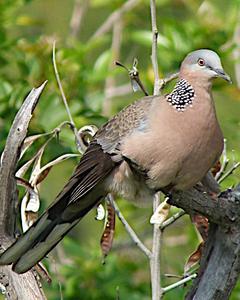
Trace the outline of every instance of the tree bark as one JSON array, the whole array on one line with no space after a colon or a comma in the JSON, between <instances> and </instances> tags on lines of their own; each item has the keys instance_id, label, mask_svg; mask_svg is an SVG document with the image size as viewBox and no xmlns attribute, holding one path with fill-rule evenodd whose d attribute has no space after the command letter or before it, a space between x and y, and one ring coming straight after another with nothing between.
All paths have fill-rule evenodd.
<instances>
[{"instance_id":1,"label":"tree bark","mask_svg":"<svg viewBox=\"0 0 240 300\"><path fill-rule=\"evenodd\" d=\"M197 277L194 282L192 287L186 298L188 300L192 299L197 300L220 300L229 299L230 294L236 283L240 272L240 185L234 190L228 191L220 195L218 199L214 200L206 194L195 189L185 192L178 192L174 193L169 201L170 204L183 208L188 213L199 213L207 217L210 223L210 228L208 238L204 248Z\"/></svg>"}]
</instances>

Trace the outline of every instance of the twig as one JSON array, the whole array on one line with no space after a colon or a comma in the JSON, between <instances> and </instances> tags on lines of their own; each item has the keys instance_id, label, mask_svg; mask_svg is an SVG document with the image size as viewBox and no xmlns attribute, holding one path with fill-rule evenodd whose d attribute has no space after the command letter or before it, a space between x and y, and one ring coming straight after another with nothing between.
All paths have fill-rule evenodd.
<instances>
[{"instance_id":1,"label":"twig","mask_svg":"<svg viewBox=\"0 0 240 300\"><path fill-rule=\"evenodd\" d=\"M222 182L229 176L240 166L240 162L235 163L218 181L218 183L221 183Z\"/></svg>"},{"instance_id":2,"label":"twig","mask_svg":"<svg viewBox=\"0 0 240 300\"><path fill-rule=\"evenodd\" d=\"M75 139L78 151L82 154L83 153L84 145L81 139L78 134L78 132L72 117L67 101L63 88L61 82L59 74L57 67L56 61L55 48L56 43L54 40L53 46L52 55L54 71L55 75L58 85L65 107L66 110L75 136Z\"/></svg>"},{"instance_id":3,"label":"twig","mask_svg":"<svg viewBox=\"0 0 240 300\"><path fill-rule=\"evenodd\" d=\"M163 230L170 225L173 224L173 223L184 215L186 214L186 212L182 210L178 212L164 222L163 223L160 227L161 230Z\"/></svg>"},{"instance_id":4,"label":"twig","mask_svg":"<svg viewBox=\"0 0 240 300\"><path fill-rule=\"evenodd\" d=\"M153 238L152 253L152 257L150 262L151 274L152 300L159 300L162 296L162 292L160 278L160 259L161 237L161 231L158 224L153 224ZM152 54L151 56L154 74L154 95L160 95L160 84L158 68L157 53L157 49L158 31L156 21L156 5L155 0L150 0L151 13L152 31ZM159 194L156 194L154 198L153 205L153 212L155 212L160 203Z\"/></svg>"},{"instance_id":5,"label":"twig","mask_svg":"<svg viewBox=\"0 0 240 300\"><path fill-rule=\"evenodd\" d=\"M167 84L168 83L177 78L178 78L179 74L179 72L175 72L177 73L174 73L165 78L161 79L160 80L160 90L162 90Z\"/></svg>"},{"instance_id":6,"label":"twig","mask_svg":"<svg viewBox=\"0 0 240 300\"><path fill-rule=\"evenodd\" d=\"M85 12L86 12L89 5L89 0L85 0L83 1L79 0L75 0L73 11L70 23L70 35L75 38L77 37L80 31L82 22Z\"/></svg>"},{"instance_id":7,"label":"twig","mask_svg":"<svg viewBox=\"0 0 240 300\"><path fill-rule=\"evenodd\" d=\"M153 233L152 252L152 256L150 261L151 275L152 296L152 300L157 300L161 299L162 293L160 279L160 259L161 239L161 231L158 224L154 224L153 227ZM155 212L160 203L159 194L155 194L154 200L153 203L153 212Z\"/></svg>"},{"instance_id":8,"label":"twig","mask_svg":"<svg viewBox=\"0 0 240 300\"><path fill-rule=\"evenodd\" d=\"M166 277L171 278L175 278L182 279L182 276L174 274L169 274L167 273L163 275Z\"/></svg>"},{"instance_id":9,"label":"twig","mask_svg":"<svg viewBox=\"0 0 240 300\"><path fill-rule=\"evenodd\" d=\"M110 30L113 25L121 18L123 14L129 11L135 7L140 1L138 0L129 0L123 4L119 9L114 11L108 18L98 29L93 35L90 39L91 40L93 40L100 37Z\"/></svg>"},{"instance_id":10,"label":"twig","mask_svg":"<svg viewBox=\"0 0 240 300\"><path fill-rule=\"evenodd\" d=\"M135 58L133 62L133 64L132 69L129 69L121 63L117 61L114 63L118 66L120 66L123 68L127 71L131 81L133 91L135 92L139 90L143 90L141 91L147 96L149 95L140 79L139 74L139 72L137 68L138 60Z\"/></svg>"},{"instance_id":11,"label":"twig","mask_svg":"<svg viewBox=\"0 0 240 300\"><path fill-rule=\"evenodd\" d=\"M193 274L183 279L164 288L162 288L162 292L165 293L184 284L191 280L196 278L197 276L196 272L195 274Z\"/></svg>"},{"instance_id":12,"label":"twig","mask_svg":"<svg viewBox=\"0 0 240 300\"><path fill-rule=\"evenodd\" d=\"M134 242L145 255L150 259L151 259L152 255L151 251L146 247L138 237L132 228L126 220L122 214L114 200L112 195L110 194L109 193L108 198L112 205L119 219L124 226L131 238Z\"/></svg>"},{"instance_id":13,"label":"twig","mask_svg":"<svg viewBox=\"0 0 240 300\"><path fill-rule=\"evenodd\" d=\"M151 13L152 31L152 54L151 56L154 74L154 95L159 95L160 93L160 82L158 69L157 50L158 31L156 21L156 5L155 0L151 0L150 2L151 6Z\"/></svg>"},{"instance_id":14,"label":"twig","mask_svg":"<svg viewBox=\"0 0 240 300\"><path fill-rule=\"evenodd\" d=\"M223 154L223 159L221 167L219 171L219 173L218 171L215 177L215 179L219 184L219 179L221 178L223 174L226 169L229 162L229 160L227 156L227 142L225 138L224 141L224 146L222 156Z\"/></svg>"}]
</instances>

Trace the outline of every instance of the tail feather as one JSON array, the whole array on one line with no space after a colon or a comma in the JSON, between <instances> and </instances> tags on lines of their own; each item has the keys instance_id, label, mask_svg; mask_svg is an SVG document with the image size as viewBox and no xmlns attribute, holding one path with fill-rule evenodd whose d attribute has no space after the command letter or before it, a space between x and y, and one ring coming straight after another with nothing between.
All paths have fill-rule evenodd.
<instances>
[{"instance_id":1,"label":"tail feather","mask_svg":"<svg viewBox=\"0 0 240 300\"><path fill-rule=\"evenodd\" d=\"M13 270L18 273L23 273L31 269L34 265L48 254L54 247L81 219L85 215L90 211L95 204L99 201L99 197L94 197L94 195L88 195L88 206L78 211L70 209L70 212L66 213L69 207L66 208L59 216L54 219L51 216L51 211L54 211L54 205L42 215L23 235L0 256L0 265L13 264ZM66 219L66 216L71 218Z\"/></svg>"},{"instance_id":2,"label":"tail feather","mask_svg":"<svg viewBox=\"0 0 240 300\"><path fill-rule=\"evenodd\" d=\"M53 228L51 230L47 235L45 239L39 239L35 245L31 248L24 254L15 262L14 263L12 268L15 272L19 273L23 273L29 270L30 269L48 253L55 247L57 243L59 243L66 234L78 223L80 219L78 219L71 223L63 223L55 224Z\"/></svg>"},{"instance_id":3,"label":"tail feather","mask_svg":"<svg viewBox=\"0 0 240 300\"><path fill-rule=\"evenodd\" d=\"M78 223L80 219L90 211L106 194L105 186L104 182L106 177L113 169L116 165L109 154L103 152L100 145L94 140L90 145L85 153L71 178L52 204L42 216L12 245L0 256L0 265L13 264L13 270L19 273L24 273L32 267L39 261Z\"/></svg>"}]
</instances>

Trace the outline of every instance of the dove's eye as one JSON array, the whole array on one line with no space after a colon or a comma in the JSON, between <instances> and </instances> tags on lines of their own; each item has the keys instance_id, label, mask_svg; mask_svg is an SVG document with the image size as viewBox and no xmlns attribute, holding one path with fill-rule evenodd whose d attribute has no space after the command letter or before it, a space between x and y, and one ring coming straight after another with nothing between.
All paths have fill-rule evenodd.
<instances>
[{"instance_id":1,"label":"dove's eye","mask_svg":"<svg viewBox=\"0 0 240 300\"><path fill-rule=\"evenodd\" d=\"M204 60L200 58L198 61L199 66L204 66L205 65L205 61Z\"/></svg>"}]
</instances>

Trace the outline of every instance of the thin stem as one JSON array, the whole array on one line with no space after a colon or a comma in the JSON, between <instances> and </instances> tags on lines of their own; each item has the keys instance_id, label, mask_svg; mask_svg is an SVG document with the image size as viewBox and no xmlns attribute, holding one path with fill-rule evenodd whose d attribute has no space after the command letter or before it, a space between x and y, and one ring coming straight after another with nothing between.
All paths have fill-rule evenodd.
<instances>
[{"instance_id":1,"label":"thin stem","mask_svg":"<svg viewBox=\"0 0 240 300\"><path fill-rule=\"evenodd\" d=\"M152 300L158 300L162 298L162 292L160 280L160 260L161 238L161 231L158 224L153 224L153 236L152 253L152 257L150 261L151 275L152 296ZM154 74L154 95L160 95L160 84L158 68L157 54L157 50L158 32L156 20L156 4L155 0L150 0L151 13L152 31L152 54L151 56ZM160 203L159 194L156 194L154 198L153 208L153 212L155 212Z\"/></svg>"},{"instance_id":2,"label":"thin stem","mask_svg":"<svg viewBox=\"0 0 240 300\"><path fill-rule=\"evenodd\" d=\"M227 156L227 142L225 138L224 141L224 146L222 156L223 154L223 159L221 167L219 171L219 173L218 171L215 177L215 180L219 182L219 180L222 176L227 167L227 166L229 162L229 160Z\"/></svg>"},{"instance_id":3,"label":"thin stem","mask_svg":"<svg viewBox=\"0 0 240 300\"><path fill-rule=\"evenodd\" d=\"M75 0L73 11L70 23L70 36L74 37L72 38L77 38L81 29L83 18L88 8L89 4L89 0L79 1L81 0Z\"/></svg>"},{"instance_id":4,"label":"thin stem","mask_svg":"<svg viewBox=\"0 0 240 300\"><path fill-rule=\"evenodd\" d=\"M152 256L150 261L151 275L152 295L152 300L157 300L161 299L162 293L160 279L160 260L161 240L161 232L160 228L158 224L154 224L153 227L153 235L152 252ZM153 211L154 212L155 212L160 203L160 199L159 194L156 194L154 198Z\"/></svg>"},{"instance_id":5,"label":"thin stem","mask_svg":"<svg viewBox=\"0 0 240 300\"><path fill-rule=\"evenodd\" d=\"M195 274L193 274L183 279L164 288L162 288L162 292L165 293L184 284L191 280L196 278L197 276L196 272Z\"/></svg>"},{"instance_id":6,"label":"thin stem","mask_svg":"<svg viewBox=\"0 0 240 300\"><path fill-rule=\"evenodd\" d=\"M156 5L155 0L151 0L150 3L151 9L151 13L152 31L152 54L151 56L154 74L154 95L159 95L160 93L160 82L158 69L157 50L158 32L156 21Z\"/></svg>"},{"instance_id":7,"label":"thin stem","mask_svg":"<svg viewBox=\"0 0 240 300\"><path fill-rule=\"evenodd\" d=\"M134 242L143 253L150 259L151 259L152 255L151 251L144 245L135 232L126 220L122 214L119 208L114 200L113 196L110 194L109 193L108 198L112 205L119 219Z\"/></svg>"},{"instance_id":8,"label":"thin stem","mask_svg":"<svg viewBox=\"0 0 240 300\"><path fill-rule=\"evenodd\" d=\"M174 223L174 222L180 218L184 215L186 214L186 212L182 210L178 212L164 222L163 223L160 227L161 230L163 230L167 227Z\"/></svg>"},{"instance_id":9,"label":"thin stem","mask_svg":"<svg viewBox=\"0 0 240 300\"><path fill-rule=\"evenodd\" d=\"M225 173L218 181L218 183L221 183L222 182L229 176L240 166L240 162L238 162L234 164L228 171L228 172Z\"/></svg>"},{"instance_id":10,"label":"thin stem","mask_svg":"<svg viewBox=\"0 0 240 300\"><path fill-rule=\"evenodd\" d=\"M95 40L95 39L100 37L111 29L114 24L121 18L123 14L129 11L135 7L140 1L138 0L128 0L117 10L114 11L107 19L97 30L90 39L91 40Z\"/></svg>"},{"instance_id":11,"label":"thin stem","mask_svg":"<svg viewBox=\"0 0 240 300\"><path fill-rule=\"evenodd\" d=\"M162 90L166 85L168 83L177 78L178 78L179 74L179 72L175 72L177 73L174 73L165 78L161 79L160 80L160 90Z\"/></svg>"},{"instance_id":12,"label":"thin stem","mask_svg":"<svg viewBox=\"0 0 240 300\"><path fill-rule=\"evenodd\" d=\"M57 82L65 107L66 110L75 136L75 139L78 151L82 154L83 153L82 149L84 149L84 145L80 137L79 136L78 132L71 114L66 97L62 86L59 74L57 67L56 60L55 48L56 42L54 41L53 45L52 56L54 71Z\"/></svg>"}]
</instances>

